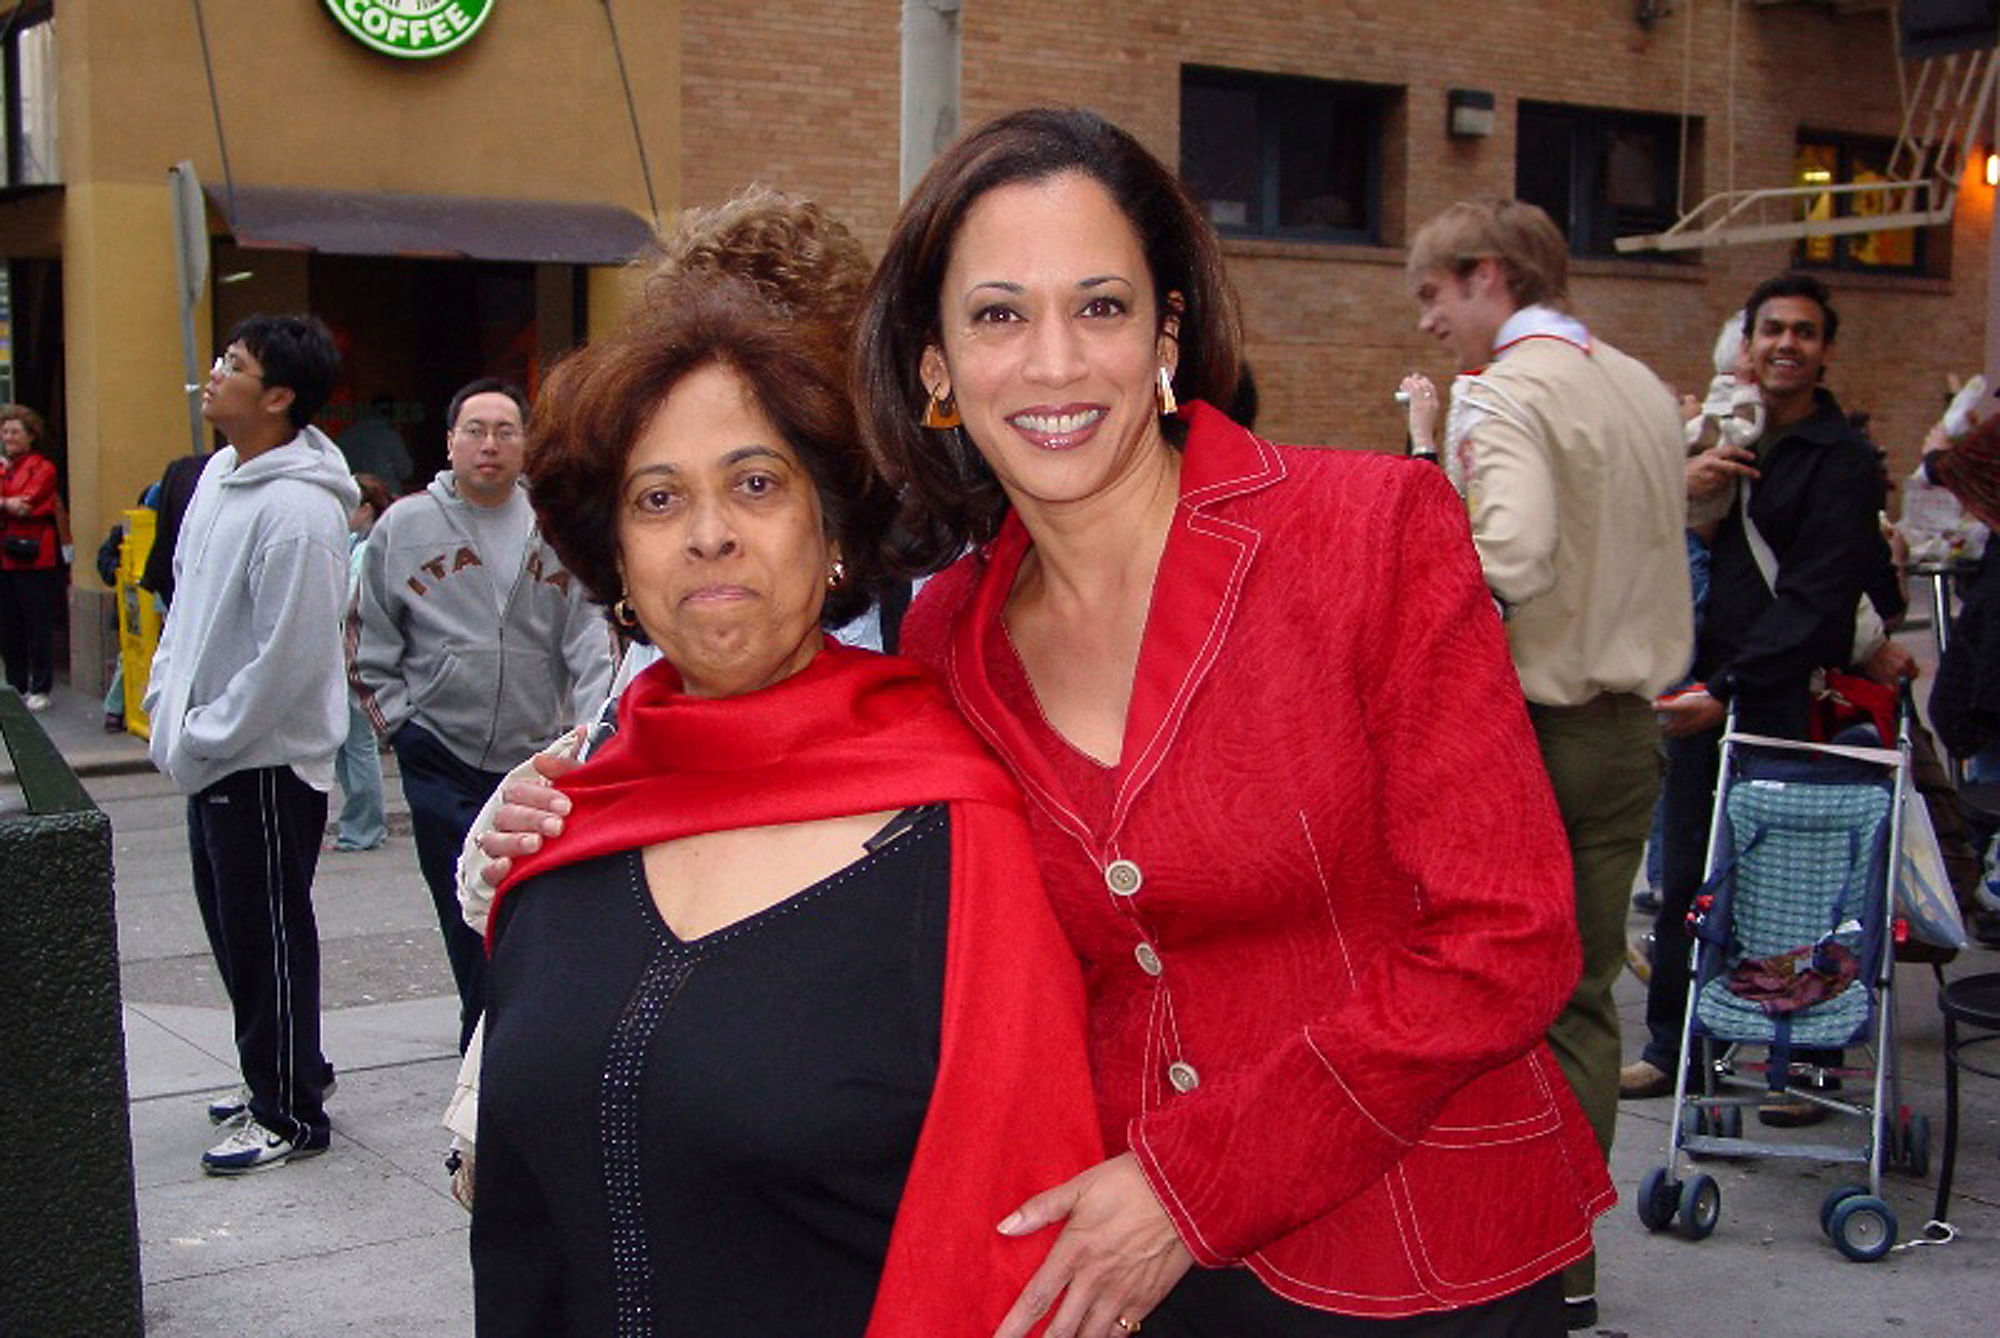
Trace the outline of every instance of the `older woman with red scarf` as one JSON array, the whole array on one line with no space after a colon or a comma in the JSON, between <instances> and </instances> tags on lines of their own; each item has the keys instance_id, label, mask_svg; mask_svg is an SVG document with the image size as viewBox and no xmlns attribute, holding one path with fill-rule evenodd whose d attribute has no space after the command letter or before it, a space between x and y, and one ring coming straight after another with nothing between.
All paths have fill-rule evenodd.
<instances>
[{"instance_id":1,"label":"older woman with red scarf","mask_svg":"<svg viewBox=\"0 0 2000 1338\"><path fill-rule=\"evenodd\" d=\"M528 465L541 526L568 569L540 579L580 580L625 631L661 652L621 698L615 733L562 782L570 807L565 838L517 862L492 909L472 1243L479 1334L891 1337L991 1332L1048 1245L996 1236L992 1225L1027 1195L1101 1157L1084 1058L1081 979L1040 887L1016 786L915 664L837 645L820 630L863 609L888 498L860 455L840 357L865 271L851 238L808 207L766 196L715 230L763 238L747 252L657 286L645 317L558 366L533 413Z\"/></svg>"}]
</instances>

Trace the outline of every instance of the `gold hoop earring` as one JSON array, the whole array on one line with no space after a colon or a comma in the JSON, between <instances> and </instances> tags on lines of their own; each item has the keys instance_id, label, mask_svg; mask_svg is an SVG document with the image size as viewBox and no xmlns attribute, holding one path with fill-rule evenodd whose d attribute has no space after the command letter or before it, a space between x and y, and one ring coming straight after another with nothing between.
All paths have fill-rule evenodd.
<instances>
[{"instance_id":1,"label":"gold hoop earring","mask_svg":"<svg viewBox=\"0 0 2000 1338\"><path fill-rule=\"evenodd\" d=\"M834 559L830 565L827 581L827 587L829 591L839 590L845 578L845 570L844 563L839 559Z\"/></svg>"},{"instance_id":2,"label":"gold hoop earring","mask_svg":"<svg viewBox=\"0 0 2000 1338\"><path fill-rule=\"evenodd\" d=\"M611 606L614 619L620 627L629 630L637 628L638 620L631 607L628 599L622 596Z\"/></svg>"},{"instance_id":3,"label":"gold hoop earring","mask_svg":"<svg viewBox=\"0 0 2000 1338\"><path fill-rule=\"evenodd\" d=\"M1168 367L1161 365L1158 370L1158 383L1157 387L1159 407L1159 411L1162 416L1171 416L1177 413L1178 405L1172 386L1172 374Z\"/></svg>"},{"instance_id":4,"label":"gold hoop earring","mask_svg":"<svg viewBox=\"0 0 2000 1338\"><path fill-rule=\"evenodd\" d=\"M920 422L922 427L938 430L946 430L960 426L962 421L953 397L948 392L942 396L933 391L928 399Z\"/></svg>"}]
</instances>

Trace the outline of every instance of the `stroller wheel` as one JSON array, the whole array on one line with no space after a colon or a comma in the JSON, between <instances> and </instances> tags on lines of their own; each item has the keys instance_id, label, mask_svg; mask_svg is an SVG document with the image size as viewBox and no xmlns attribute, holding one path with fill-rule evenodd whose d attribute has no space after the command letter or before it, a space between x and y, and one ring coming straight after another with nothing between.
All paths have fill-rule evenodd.
<instances>
[{"instance_id":1,"label":"stroller wheel","mask_svg":"<svg viewBox=\"0 0 2000 1338\"><path fill-rule=\"evenodd\" d=\"M1704 1173L1696 1175L1683 1185L1679 1198L1678 1212L1682 1234L1692 1240L1704 1239L1712 1233L1719 1219L1720 1209L1720 1188L1714 1178Z\"/></svg>"},{"instance_id":2,"label":"stroller wheel","mask_svg":"<svg viewBox=\"0 0 2000 1338\"><path fill-rule=\"evenodd\" d=\"M1743 1109L1739 1106L1730 1106L1717 1110L1717 1132L1719 1136L1732 1139L1741 1139L1743 1135Z\"/></svg>"},{"instance_id":3,"label":"stroller wheel","mask_svg":"<svg viewBox=\"0 0 2000 1338\"><path fill-rule=\"evenodd\" d=\"M1893 1245L1897 1231L1896 1217L1886 1203L1877 1197L1863 1193L1845 1199L1832 1212L1829 1231L1836 1248L1848 1259L1860 1262L1872 1262L1885 1256Z\"/></svg>"},{"instance_id":4,"label":"stroller wheel","mask_svg":"<svg viewBox=\"0 0 2000 1338\"><path fill-rule=\"evenodd\" d=\"M1705 1138L1717 1132L1710 1110L1702 1105L1691 1105L1691 1113L1684 1116L1684 1129L1695 1138ZM1691 1161L1705 1161L1709 1157L1706 1152L1684 1147L1684 1153Z\"/></svg>"},{"instance_id":5,"label":"stroller wheel","mask_svg":"<svg viewBox=\"0 0 2000 1338\"><path fill-rule=\"evenodd\" d=\"M1643 1179L1636 1203L1637 1214L1648 1230L1656 1232L1666 1229L1671 1223L1677 1208L1681 1186L1670 1178L1668 1168L1662 1166L1651 1169Z\"/></svg>"},{"instance_id":6,"label":"stroller wheel","mask_svg":"<svg viewBox=\"0 0 2000 1338\"><path fill-rule=\"evenodd\" d=\"M1857 1184L1843 1184L1833 1187L1823 1198L1819 1215L1822 1232L1831 1236L1833 1215L1838 1207L1848 1199L1869 1194L1868 1186Z\"/></svg>"}]
</instances>

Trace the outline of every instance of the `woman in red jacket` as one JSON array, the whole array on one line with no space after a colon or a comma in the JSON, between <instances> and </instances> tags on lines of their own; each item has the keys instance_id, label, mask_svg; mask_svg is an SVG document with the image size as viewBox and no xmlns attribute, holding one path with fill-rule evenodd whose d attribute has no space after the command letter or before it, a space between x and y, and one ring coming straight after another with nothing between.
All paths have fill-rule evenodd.
<instances>
[{"instance_id":1,"label":"woman in red jacket","mask_svg":"<svg viewBox=\"0 0 2000 1338\"><path fill-rule=\"evenodd\" d=\"M52 681L53 634L62 585L57 517L60 506L55 465L36 449L44 431L41 415L23 405L0 405L0 447L4 447L4 463L0 463L0 651L8 683L21 693L30 711L47 709Z\"/></svg>"},{"instance_id":2,"label":"woman in red jacket","mask_svg":"<svg viewBox=\"0 0 2000 1338\"><path fill-rule=\"evenodd\" d=\"M1066 1219L1065 1229L998 1334L1014 1338L1048 1310L1052 1338L1148 1335L1551 1334L1563 1328L1555 1271L1589 1250L1589 1220L1614 1200L1595 1144L1541 1037L1574 985L1580 959L1564 837L1461 507L1436 471L1378 455L1275 447L1217 413L1237 385L1239 329L1215 234L1176 176L1123 132L1087 111L1024 111L976 129L940 158L906 204L872 284L855 345L864 436L901 496L912 565L941 569L909 611L904 646L940 671L962 712L1023 783L1039 863L1060 920L1086 967L1095 1093L1110 1160L1029 1200L998 1225L1008 1235Z\"/></svg>"}]
</instances>

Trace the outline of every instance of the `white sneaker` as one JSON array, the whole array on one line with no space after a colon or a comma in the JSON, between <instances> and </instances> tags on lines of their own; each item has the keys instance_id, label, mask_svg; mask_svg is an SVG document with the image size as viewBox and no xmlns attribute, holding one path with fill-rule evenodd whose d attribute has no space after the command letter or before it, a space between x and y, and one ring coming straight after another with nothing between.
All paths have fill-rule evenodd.
<instances>
[{"instance_id":1,"label":"white sneaker","mask_svg":"<svg viewBox=\"0 0 2000 1338\"><path fill-rule=\"evenodd\" d=\"M50 699L46 694L38 693L29 693L23 698L24 704L29 711L38 713L46 710L50 705Z\"/></svg>"},{"instance_id":2,"label":"white sneaker","mask_svg":"<svg viewBox=\"0 0 2000 1338\"><path fill-rule=\"evenodd\" d=\"M286 1161L319 1155L327 1150L330 1139L328 1133L307 1131L295 1139L282 1136L267 1128L254 1118L246 1117L226 1138L203 1154L202 1163L204 1171L216 1175L237 1175L281 1164Z\"/></svg>"},{"instance_id":3,"label":"white sneaker","mask_svg":"<svg viewBox=\"0 0 2000 1338\"><path fill-rule=\"evenodd\" d=\"M247 1083L234 1090L211 1099L207 1107L207 1115L211 1123L219 1126L236 1123L247 1116L251 1097ZM322 1093L322 1099L329 1097L337 1090L337 1078L329 1076Z\"/></svg>"},{"instance_id":4,"label":"white sneaker","mask_svg":"<svg viewBox=\"0 0 2000 1338\"><path fill-rule=\"evenodd\" d=\"M239 1087L232 1092L218 1096L210 1101L207 1108L207 1115L212 1124L219 1125L234 1124L247 1116L250 1097L249 1090L246 1085Z\"/></svg>"}]
</instances>

